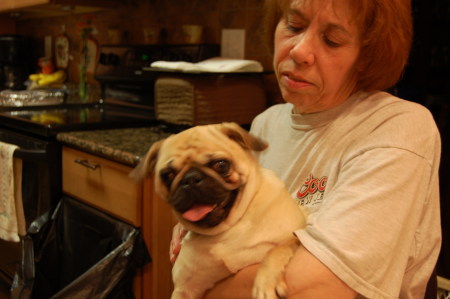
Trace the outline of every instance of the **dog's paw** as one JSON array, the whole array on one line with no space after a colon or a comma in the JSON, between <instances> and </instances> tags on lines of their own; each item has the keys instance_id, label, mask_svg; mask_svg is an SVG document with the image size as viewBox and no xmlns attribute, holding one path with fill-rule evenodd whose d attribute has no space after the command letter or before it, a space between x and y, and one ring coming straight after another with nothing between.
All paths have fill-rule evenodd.
<instances>
[{"instance_id":1,"label":"dog's paw","mask_svg":"<svg viewBox=\"0 0 450 299\"><path fill-rule=\"evenodd\" d=\"M276 275L272 274L268 275L262 275L259 272L255 279L252 292L252 299L274 299L287 298L287 286L282 274Z\"/></svg>"}]
</instances>

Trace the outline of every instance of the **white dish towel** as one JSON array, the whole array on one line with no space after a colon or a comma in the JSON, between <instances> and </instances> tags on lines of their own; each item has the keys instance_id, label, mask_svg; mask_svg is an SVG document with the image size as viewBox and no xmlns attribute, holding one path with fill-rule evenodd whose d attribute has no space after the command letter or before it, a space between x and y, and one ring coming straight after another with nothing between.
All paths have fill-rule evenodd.
<instances>
[{"instance_id":1,"label":"white dish towel","mask_svg":"<svg viewBox=\"0 0 450 299\"><path fill-rule=\"evenodd\" d=\"M7 241L20 242L20 236L25 236L25 219L23 209L21 186L22 180L22 160L13 158L14 152L18 147L15 145L0 142L0 238Z\"/></svg>"}]
</instances>

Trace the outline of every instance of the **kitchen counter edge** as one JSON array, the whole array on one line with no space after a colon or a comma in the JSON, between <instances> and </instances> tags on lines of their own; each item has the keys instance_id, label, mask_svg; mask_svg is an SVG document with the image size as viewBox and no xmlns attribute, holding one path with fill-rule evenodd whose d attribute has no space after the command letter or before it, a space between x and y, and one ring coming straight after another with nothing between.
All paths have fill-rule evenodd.
<instances>
[{"instance_id":1,"label":"kitchen counter edge","mask_svg":"<svg viewBox=\"0 0 450 299\"><path fill-rule=\"evenodd\" d=\"M151 146L154 143L171 135L161 131L157 128L153 127L144 127L142 128L132 128L114 129L64 132L57 135L57 140L63 144L80 150L89 153L129 166L135 167Z\"/></svg>"}]
</instances>

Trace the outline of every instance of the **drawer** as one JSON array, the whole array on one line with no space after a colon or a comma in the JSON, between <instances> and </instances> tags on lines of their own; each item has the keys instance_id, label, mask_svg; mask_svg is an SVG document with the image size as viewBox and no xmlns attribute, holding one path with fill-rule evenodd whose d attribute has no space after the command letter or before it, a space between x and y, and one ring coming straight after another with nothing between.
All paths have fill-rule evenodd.
<instances>
[{"instance_id":1,"label":"drawer","mask_svg":"<svg viewBox=\"0 0 450 299\"><path fill-rule=\"evenodd\" d=\"M63 147L62 156L62 183L63 192L110 214L135 226L141 226L142 185L129 178L128 175L133 168L77 150L67 147Z\"/></svg>"}]
</instances>

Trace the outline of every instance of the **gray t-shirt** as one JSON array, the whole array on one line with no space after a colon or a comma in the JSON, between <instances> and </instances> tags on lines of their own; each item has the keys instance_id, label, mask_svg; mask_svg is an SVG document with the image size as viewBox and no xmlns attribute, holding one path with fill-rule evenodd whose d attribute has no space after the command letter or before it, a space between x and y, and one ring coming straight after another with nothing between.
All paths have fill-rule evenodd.
<instances>
[{"instance_id":1,"label":"gray t-shirt","mask_svg":"<svg viewBox=\"0 0 450 299\"><path fill-rule=\"evenodd\" d=\"M293 113L293 106L289 104L280 104L270 108L255 118L250 132L269 142L269 148L259 154L258 158L263 167L273 170L283 181L294 199L310 211L307 228L295 232L303 245L348 285L364 297L371 298L423 298L426 285L437 259L441 242L438 173L440 154L440 136L431 113L421 105L403 100L384 92L368 93L360 92L352 96L341 105L325 112L301 115Z\"/></svg>"}]
</instances>

